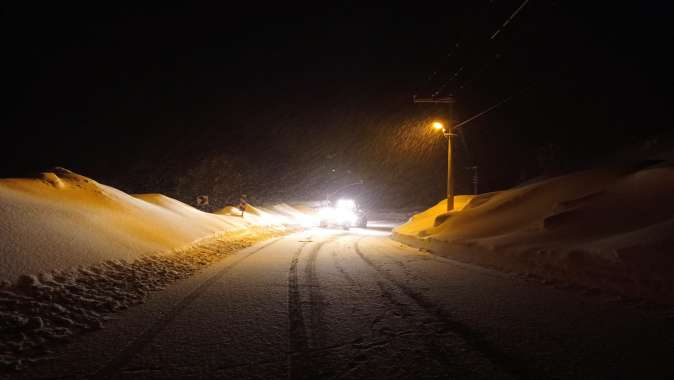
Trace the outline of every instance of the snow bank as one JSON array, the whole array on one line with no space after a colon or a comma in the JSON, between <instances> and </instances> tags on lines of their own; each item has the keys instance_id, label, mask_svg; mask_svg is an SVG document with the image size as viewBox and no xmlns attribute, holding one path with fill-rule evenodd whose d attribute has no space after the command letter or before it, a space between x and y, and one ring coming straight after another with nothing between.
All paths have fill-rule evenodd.
<instances>
[{"instance_id":1,"label":"snow bank","mask_svg":"<svg viewBox=\"0 0 674 380\"><path fill-rule=\"evenodd\" d=\"M243 218L239 216L209 214L160 194L145 194L133 196L62 168L57 168L51 172L43 173L36 179L0 179L0 237L1 241L0 268L0 281L13 281L21 275L94 264L107 260L132 260L144 255L176 249L211 235L241 230L256 225L264 224L269 225L272 215L259 215Z\"/></svg>"},{"instance_id":2,"label":"snow bank","mask_svg":"<svg viewBox=\"0 0 674 380\"><path fill-rule=\"evenodd\" d=\"M604 288L635 296L674 302L674 183L674 167L668 163L643 168L625 167L602 168L559 177L504 191L480 195L472 198L450 213L444 211L444 201L416 216L394 230L395 239L469 261L581 284L586 286Z\"/></svg>"},{"instance_id":3,"label":"snow bank","mask_svg":"<svg viewBox=\"0 0 674 380\"><path fill-rule=\"evenodd\" d=\"M0 374L4 370L20 370L36 361L48 359L51 351L58 343L66 341L81 333L102 328L109 315L143 302L150 292L159 290L177 280L188 277L202 268L236 251L250 246L260 241L284 234L282 229L254 226L247 229L202 239L196 244L168 253L143 256L133 261L117 260L108 260L94 265L42 273L38 276L22 275L14 285L4 284L0 287Z\"/></svg>"},{"instance_id":4,"label":"snow bank","mask_svg":"<svg viewBox=\"0 0 674 380\"><path fill-rule=\"evenodd\" d=\"M276 224L297 225L307 227L318 226L319 222L314 209L299 207L281 203L268 208L262 207L254 207L247 203L243 219L261 225L270 224ZM238 208L233 206L228 206L214 212L218 215L240 216L242 211Z\"/></svg>"},{"instance_id":5,"label":"snow bank","mask_svg":"<svg viewBox=\"0 0 674 380\"><path fill-rule=\"evenodd\" d=\"M217 214L205 213L176 200L160 194L142 194L133 196L64 169L58 168L52 172L42 173L38 178L0 180L0 350L0 371L10 369L19 370L34 361L48 358L52 344L67 340L85 331L101 328L107 315L142 302L149 292L161 289L175 280L187 277L203 267L233 252L269 238L289 232L282 224L299 224L309 216L287 205L278 205L268 210L248 205L244 219L238 210L228 208Z\"/></svg>"}]
</instances>

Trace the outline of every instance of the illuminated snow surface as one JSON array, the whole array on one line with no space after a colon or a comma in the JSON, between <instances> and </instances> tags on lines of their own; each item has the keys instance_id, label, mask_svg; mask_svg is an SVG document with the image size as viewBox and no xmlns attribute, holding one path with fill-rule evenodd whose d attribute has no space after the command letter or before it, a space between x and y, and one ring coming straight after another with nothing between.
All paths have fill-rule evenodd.
<instances>
[{"instance_id":1,"label":"illuminated snow surface","mask_svg":"<svg viewBox=\"0 0 674 380\"><path fill-rule=\"evenodd\" d=\"M55 341L63 341L80 332L102 328L105 315L142 302L150 291L158 290L179 279L185 278L227 255L262 240L287 233L292 226L306 225L314 222L311 216L288 205L277 205L266 211L248 205L244 218L238 210L222 210L215 214L205 213L178 201L159 194L130 195L64 169L57 169L34 179L0 179L0 235L2 239L2 253L0 259L0 368L21 368L29 362L50 356L46 344Z\"/></svg>"},{"instance_id":2,"label":"illuminated snow surface","mask_svg":"<svg viewBox=\"0 0 674 380\"><path fill-rule=\"evenodd\" d=\"M231 253L195 274L150 294L145 303L113 315L102 330L93 331L55 349L54 358L5 376L9 379L43 378L148 379L197 378L248 379L501 379L554 378L558 379L671 378L673 368L668 364L674 335L672 323L664 311L642 309L611 298L552 287L445 258L392 241L384 229L308 229ZM217 242L204 250L217 250Z\"/></svg>"},{"instance_id":3,"label":"illuminated snow surface","mask_svg":"<svg viewBox=\"0 0 674 380\"><path fill-rule=\"evenodd\" d=\"M45 271L93 264L106 260L133 260L147 254L163 252L187 246L200 239L218 234L240 231L252 226L290 224L304 222L307 216L287 205L278 205L280 212L266 211L251 207L242 219L238 210L234 212L205 213L181 202L159 194L130 195L64 169L57 169L33 179L0 179L0 235L2 239L2 255L0 259L0 280L13 281L23 274L36 274ZM298 215L298 220L294 219L291 214Z\"/></svg>"},{"instance_id":4,"label":"illuminated snow surface","mask_svg":"<svg viewBox=\"0 0 674 380\"><path fill-rule=\"evenodd\" d=\"M667 163L643 167L617 166L574 173L503 191L473 196L458 196L456 210L446 214L446 200L415 216L410 221L394 230L397 239L445 255L510 271L542 276L546 278L569 281L587 286L617 291L623 294L674 303L674 260L673 255L674 242L674 167Z\"/></svg>"},{"instance_id":5,"label":"illuminated snow surface","mask_svg":"<svg viewBox=\"0 0 674 380\"><path fill-rule=\"evenodd\" d=\"M395 210L371 212L367 229L318 229L309 205L281 204L267 208L249 207L244 218L231 206L209 215L161 194L130 195L60 168L35 179L0 180L0 215L3 219L2 278L7 279L0 290L0 363L7 378L388 378L576 378L657 377L665 368L652 363L667 363L673 336L670 311L634 309L624 299L561 289L441 257L447 256L513 271L561 278L583 283L588 277L562 275L578 272L609 286L651 273L651 282L637 282L644 296L665 294L671 236L673 170L668 164L637 169L619 168L581 172L497 193L457 197L457 211L445 216L443 202L401 225L412 214ZM390 240L392 228L397 238L426 249L414 249ZM288 224L308 228L293 234Z\"/></svg>"}]
</instances>

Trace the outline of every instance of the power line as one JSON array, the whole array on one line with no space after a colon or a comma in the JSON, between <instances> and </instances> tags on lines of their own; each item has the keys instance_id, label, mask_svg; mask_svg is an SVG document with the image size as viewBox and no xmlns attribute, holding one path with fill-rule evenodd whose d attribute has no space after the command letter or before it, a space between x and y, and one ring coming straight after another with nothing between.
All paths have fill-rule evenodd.
<instances>
[{"instance_id":1,"label":"power line","mask_svg":"<svg viewBox=\"0 0 674 380\"><path fill-rule=\"evenodd\" d=\"M485 72L490 63L489 61L485 61L475 73L473 76L468 79L464 80L458 87L458 90L463 90L468 87L479 78L481 74ZM495 57L497 60L501 57L499 53Z\"/></svg>"},{"instance_id":2,"label":"power line","mask_svg":"<svg viewBox=\"0 0 674 380\"><path fill-rule=\"evenodd\" d=\"M524 8L528 4L529 0L524 0L520 5L506 20L490 37L490 41L492 41L503 31L507 28L507 27L517 16ZM485 70L490 63L486 60L482 65L478 71L476 75L467 82L466 81L458 88L463 89L467 83L469 84L475 81ZM501 58L501 54L496 53L496 59Z\"/></svg>"},{"instance_id":3,"label":"power line","mask_svg":"<svg viewBox=\"0 0 674 380\"><path fill-rule=\"evenodd\" d=\"M453 126L454 130L455 129L459 128L480 117L488 113L506 103L530 88L533 87L534 83L531 83L518 91L503 99L488 108L469 118Z\"/></svg>"},{"instance_id":4,"label":"power line","mask_svg":"<svg viewBox=\"0 0 674 380\"><path fill-rule=\"evenodd\" d=\"M458 41L446 55L446 59L452 57L461 46L461 45ZM436 69L431 73L427 79L427 83L431 83L435 77L440 71L440 68L436 66Z\"/></svg>"},{"instance_id":5,"label":"power line","mask_svg":"<svg viewBox=\"0 0 674 380\"><path fill-rule=\"evenodd\" d=\"M460 50L464 48L464 44L462 44L461 40L465 40L465 31L462 36L461 34L457 37L458 41L453 45L445 56L443 62L435 66L435 70L433 70L426 80L424 85L431 85L436 76L442 71L442 67L445 66L447 60L451 58L456 55ZM484 14L489 8L493 2L493 0L489 2L487 7L483 9L482 14ZM436 93L441 90L437 90L433 92Z\"/></svg>"},{"instance_id":6,"label":"power line","mask_svg":"<svg viewBox=\"0 0 674 380\"><path fill-rule=\"evenodd\" d=\"M492 41L508 27L517 16L525 7L528 4L529 0L524 0L513 12L491 36L488 41ZM444 90L449 83L459 77L459 76L465 69L466 65L464 64L446 79L433 93L433 97L440 95L440 92ZM437 70L435 70L429 80L437 75ZM480 70L481 73L487 65L486 62Z\"/></svg>"},{"instance_id":7,"label":"power line","mask_svg":"<svg viewBox=\"0 0 674 380\"><path fill-rule=\"evenodd\" d=\"M530 0L524 0L524 1L511 15L502 25L490 38L490 40L492 40L501 33L501 31L505 29L520 12L527 4Z\"/></svg>"}]
</instances>

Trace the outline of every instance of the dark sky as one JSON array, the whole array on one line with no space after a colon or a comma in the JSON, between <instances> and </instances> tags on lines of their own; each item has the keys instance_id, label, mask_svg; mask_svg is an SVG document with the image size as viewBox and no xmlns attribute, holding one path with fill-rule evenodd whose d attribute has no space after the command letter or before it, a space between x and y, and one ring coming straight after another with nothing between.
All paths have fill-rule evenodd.
<instances>
[{"instance_id":1,"label":"dark sky","mask_svg":"<svg viewBox=\"0 0 674 380\"><path fill-rule=\"evenodd\" d=\"M443 195L443 140L420 133L420 125L446 110L439 107L411 104L411 95L428 96L441 87L440 95L455 95L457 102L451 117L456 123L513 94L511 101L465 127L464 136L469 149L458 148L460 192L470 188L465 165L479 164L486 191L513 185L525 171L528 178L537 174L535 160L541 147L552 144L567 165L588 162L623 145L670 129L672 13L668 6L637 3L629 5L571 5L566 2L531 0L497 38L489 38L523 1L496 0L445 2L443 8L426 2L410 7L285 9L181 6L177 7L25 7L4 9L5 29L5 92L12 100L4 115L1 176L19 176L61 165L128 191L160 191L180 197L178 177L193 178L196 171L226 162L248 177L238 188L255 193L274 186L277 197L311 196L364 177L373 193L393 192L391 204L416 195L430 200ZM207 180L200 192L211 193Z\"/></svg>"}]
</instances>

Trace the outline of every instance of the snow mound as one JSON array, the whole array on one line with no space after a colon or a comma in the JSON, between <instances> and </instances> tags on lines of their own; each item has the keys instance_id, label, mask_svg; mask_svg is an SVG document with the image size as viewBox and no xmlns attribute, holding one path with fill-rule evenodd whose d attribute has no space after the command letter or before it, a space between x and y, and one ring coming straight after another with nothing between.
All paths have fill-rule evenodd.
<instances>
[{"instance_id":1,"label":"snow mound","mask_svg":"<svg viewBox=\"0 0 674 380\"><path fill-rule=\"evenodd\" d=\"M443 199L434 206L429 209L412 216L408 222L396 228L396 231L401 234L426 236L428 230L435 226L436 218L446 213L447 204L447 200ZM473 196L469 195L459 195L455 197L454 204L455 213L456 212L464 209L468 202L472 200Z\"/></svg>"},{"instance_id":2,"label":"snow mound","mask_svg":"<svg viewBox=\"0 0 674 380\"><path fill-rule=\"evenodd\" d=\"M282 223L295 221L302 213L286 205L279 206L285 213L248 206L244 218L230 209L220 214L208 214L162 194L141 194L133 196L62 168L57 168L33 178L0 180L0 237L3 245L0 254L0 371L10 369L19 370L34 361L48 358L53 343L67 340L84 331L101 328L107 315L141 302L149 292L161 289L176 280L190 276L194 272L226 255L262 240L290 232Z\"/></svg>"},{"instance_id":3,"label":"snow mound","mask_svg":"<svg viewBox=\"0 0 674 380\"><path fill-rule=\"evenodd\" d=\"M249 204L246 205L243 219L252 223L260 225L279 224L308 227L314 226L318 226L318 220L315 209L305 209L301 212L299 208L283 203L268 207L255 207ZM218 215L235 216L241 216L241 211L238 207L232 206L227 206L214 212Z\"/></svg>"},{"instance_id":4,"label":"snow mound","mask_svg":"<svg viewBox=\"0 0 674 380\"><path fill-rule=\"evenodd\" d=\"M52 347L81 333L102 328L105 320L109 315L143 302L150 292L159 290L177 280L188 277L200 269L235 251L248 247L261 240L281 235L283 231L267 228L253 227L244 231L204 240L197 244L175 252L144 256L130 262L125 260L109 260L90 266L42 273L38 276L22 275L14 285L4 284L0 287L0 370L20 370L35 361L49 358Z\"/></svg>"},{"instance_id":5,"label":"snow mound","mask_svg":"<svg viewBox=\"0 0 674 380\"><path fill-rule=\"evenodd\" d=\"M2 250L0 256L0 281L13 281L21 275L94 264L107 260L133 260L145 255L179 248L211 235L237 231L263 223L263 218L259 216L255 218L205 213L183 203L160 194L144 194L133 196L62 168L57 168L33 178L13 179L0 179L0 238L2 242ZM266 226L273 223L264 220Z\"/></svg>"},{"instance_id":6,"label":"snow mound","mask_svg":"<svg viewBox=\"0 0 674 380\"><path fill-rule=\"evenodd\" d=\"M449 213L445 212L444 201L412 218L405 224L393 230L397 239L447 254L458 246L469 247L473 253L456 254L470 261L496 266L502 268L580 283L587 286L606 288L635 296L674 301L674 199L674 167L668 163L643 168L626 166L596 169L558 177L504 191L479 195L472 198L464 205Z\"/></svg>"}]
</instances>

